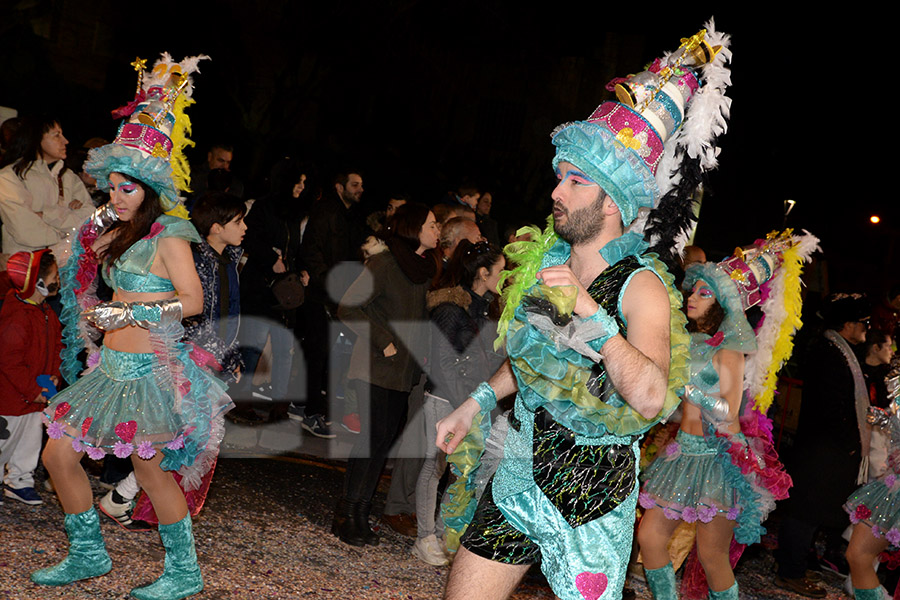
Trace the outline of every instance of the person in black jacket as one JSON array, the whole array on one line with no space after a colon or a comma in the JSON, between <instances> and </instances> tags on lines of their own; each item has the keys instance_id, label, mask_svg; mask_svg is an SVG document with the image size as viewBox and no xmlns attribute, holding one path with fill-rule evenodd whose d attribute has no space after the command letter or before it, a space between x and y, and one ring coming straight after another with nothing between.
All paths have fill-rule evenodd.
<instances>
[{"instance_id":1,"label":"person in black jacket","mask_svg":"<svg viewBox=\"0 0 900 600\"><path fill-rule=\"evenodd\" d=\"M320 437L333 437L326 423L327 407L328 357L337 337L336 315L337 303L362 269L360 249L369 231L359 205L363 191L363 177L356 171L346 171L334 177L334 193L327 193L311 209L301 248L301 258L309 274L308 296L303 308L303 348L307 366L307 398L302 417L302 427L311 434Z\"/></svg>"},{"instance_id":2,"label":"person in black jacket","mask_svg":"<svg viewBox=\"0 0 900 600\"><path fill-rule=\"evenodd\" d=\"M862 372L850 346L865 342L870 308L863 296L841 294L830 297L822 312L827 330L812 343L802 357L803 401L792 460L787 464L794 483L790 498L784 504L784 516L779 530L778 567L775 585L808 597L823 598L827 592L806 578L807 560L816 532L821 528L827 534L827 546L824 558L839 568L846 565L840 551L841 533L848 523L842 504L856 488L862 460L868 453L864 412L862 428L858 421L857 404L869 404ZM828 477L821 476L823 467L828 469Z\"/></svg>"},{"instance_id":3,"label":"person in black jacket","mask_svg":"<svg viewBox=\"0 0 900 600\"><path fill-rule=\"evenodd\" d=\"M271 337L272 352L271 391L261 395L269 397L276 403L270 412L270 420L277 420L287 418L289 388L294 341L293 330L297 309L284 307L272 291L274 282L290 273L296 273L302 277L303 268L300 262L301 223L305 213L302 192L306 177L302 164L286 156L273 167L270 180L271 190L269 195L255 202L245 219L248 231L243 243L247 261L241 272L240 286L241 294L240 302L243 319L240 335L243 355L246 371L244 376L245 386L250 385L267 338Z\"/></svg>"},{"instance_id":4,"label":"person in black jacket","mask_svg":"<svg viewBox=\"0 0 900 600\"><path fill-rule=\"evenodd\" d=\"M429 385L424 400L426 435L426 455L416 488L417 539L412 549L413 555L430 565L445 565L448 561L437 535L435 516L438 484L446 467L446 455L436 447L436 423L461 405L478 384L495 372L503 362L503 356L493 351L493 342L497 334L496 325L499 313L496 295L501 272L507 264L501 250L487 242L472 243L467 240L461 240L437 289L427 293L427 304L433 326L430 359Z\"/></svg>"},{"instance_id":5,"label":"person in black jacket","mask_svg":"<svg viewBox=\"0 0 900 600\"><path fill-rule=\"evenodd\" d=\"M430 253L438 244L438 229L434 214L423 204L407 203L399 208L389 223L385 237L388 250L370 257L363 271L345 293L338 308L338 318L357 335L347 376L357 388L360 403L361 433L357 438L347 464L343 497L335 512L332 530L343 542L356 546L378 544L378 536L371 531L368 520L372 499L390 449L399 436L406 421L410 391L421 376L421 368L428 350L428 319L425 296L436 269L436 260Z\"/></svg>"}]
</instances>

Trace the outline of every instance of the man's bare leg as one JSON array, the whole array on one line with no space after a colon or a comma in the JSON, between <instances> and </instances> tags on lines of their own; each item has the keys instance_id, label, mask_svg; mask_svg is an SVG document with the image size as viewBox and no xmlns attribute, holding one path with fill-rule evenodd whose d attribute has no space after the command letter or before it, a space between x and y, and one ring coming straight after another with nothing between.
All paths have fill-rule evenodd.
<instances>
[{"instance_id":1,"label":"man's bare leg","mask_svg":"<svg viewBox=\"0 0 900 600\"><path fill-rule=\"evenodd\" d=\"M454 560L445 591L444 600L505 600L510 596L531 565L512 565L489 560L468 551L464 547L460 547Z\"/></svg>"}]
</instances>

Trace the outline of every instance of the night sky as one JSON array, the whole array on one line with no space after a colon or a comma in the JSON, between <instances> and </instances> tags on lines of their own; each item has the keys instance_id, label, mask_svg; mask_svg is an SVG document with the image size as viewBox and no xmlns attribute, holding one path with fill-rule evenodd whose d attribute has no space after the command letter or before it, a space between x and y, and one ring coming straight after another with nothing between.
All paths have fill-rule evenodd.
<instances>
[{"instance_id":1,"label":"night sky","mask_svg":"<svg viewBox=\"0 0 900 600\"><path fill-rule=\"evenodd\" d=\"M404 193L430 204L467 178L494 194L494 215L502 222L544 220L553 186L551 132L558 123L586 117L609 94L603 87L612 77L632 74L697 30L714 14L717 28L732 35L732 111L729 131L721 141L720 169L711 175L696 240L714 260L784 224L783 200L797 200L787 226L807 229L821 237L831 290L863 289L877 295L899 279L893 241L900 217L893 176L890 82L896 79L878 14L861 7L841 14L779 14L777 5L754 4L751 8L637 10L592 3L544 3L535 9L512 3L415 1L371 2L283 2L153 3L126 8L109 0L0 3L0 105L51 112L60 118L72 151L92 136L113 137L116 126L108 112L131 99L136 78L129 64L137 55L153 60L163 49L177 57L204 52L212 57L195 77L197 103L191 110L199 160L211 142L222 139L236 145L234 170L245 182L250 196L264 193L264 178L275 158L288 154L309 160L312 178L324 186L336 169L348 166L363 171L367 203L377 209L391 194ZM877 228L867 221L872 213L883 219Z\"/></svg>"}]
</instances>

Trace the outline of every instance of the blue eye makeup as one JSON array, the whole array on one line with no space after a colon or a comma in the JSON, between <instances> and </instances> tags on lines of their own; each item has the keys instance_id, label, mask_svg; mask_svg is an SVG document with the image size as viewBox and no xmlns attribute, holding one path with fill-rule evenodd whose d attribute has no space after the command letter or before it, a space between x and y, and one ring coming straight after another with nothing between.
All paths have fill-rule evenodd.
<instances>
[{"instance_id":1,"label":"blue eye makeup","mask_svg":"<svg viewBox=\"0 0 900 600\"><path fill-rule=\"evenodd\" d=\"M560 181L564 181L566 179L571 179L576 185L597 185L595 181L585 174L576 169L572 168L567 171L563 178L562 174L557 170L557 177Z\"/></svg>"}]
</instances>

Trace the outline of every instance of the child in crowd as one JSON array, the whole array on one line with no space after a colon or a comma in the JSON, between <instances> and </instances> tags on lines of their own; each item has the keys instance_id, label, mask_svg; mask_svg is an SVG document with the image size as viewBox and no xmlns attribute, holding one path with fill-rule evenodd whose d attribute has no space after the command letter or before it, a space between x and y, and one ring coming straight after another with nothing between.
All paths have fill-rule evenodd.
<instances>
[{"instance_id":1,"label":"child in crowd","mask_svg":"<svg viewBox=\"0 0 900 600\"><path fill-rule=\"evenodd\" d=\"M10 257L7 266L7 275L12 287L5 295L0 313L0 338L3 342L3 350L0 354L0 413L5 421L9 436L0 436L0 475L6 470L4 495L29 505L40 505L42 500L35 490L33 473L38 463L42 441L41 412L60 381L61 324L57 316L46 302L47 297L57 294L59 286L59 273L55 259L48 249L31 252L17 252Z\"/></svg>"},{"instance_id":2,"label":"child in crowd","mask_svg":"<svg viewBox=\"0 0 900 600\"><path fill-rule=\"evenodd\" d=\"M247 228L244 220L246 205L240 198L224 192L208 192L197 199L191 212L191 220L204 241L192 244L193 257L203 290L204 312L184 320L185 332L184 339L195 347L192 354L195 361L211 369L226 383L233 384L239 381L243 367L237 340L240 316L240 295L238 279L238 269L243 251L240 246ZM100 510L127 529L135 531L148 530L148 524L137 516L156 521L148 499L142 497L135 510L132 503L140 488L132 472L100 501ZM186 497L192 515L196 515L202 506L210 482L206 480L197 492L187 492ZM211 480L211 468L207 476Z\"/></svg>"}]
</instances>

